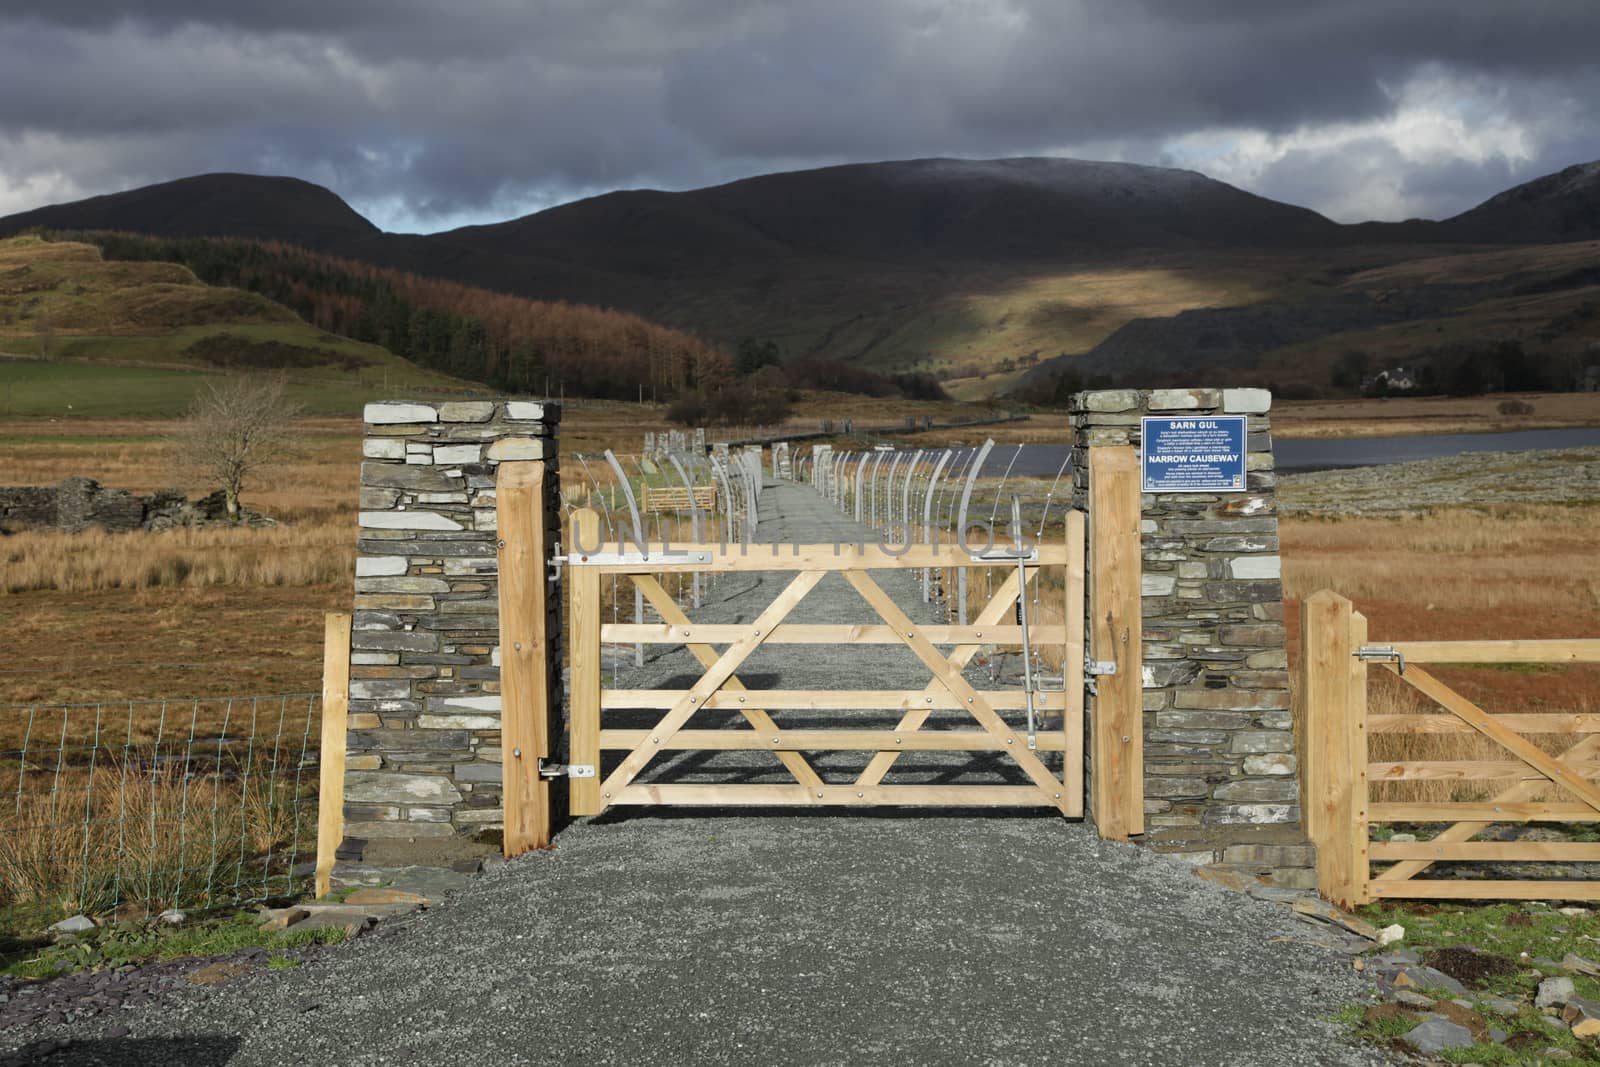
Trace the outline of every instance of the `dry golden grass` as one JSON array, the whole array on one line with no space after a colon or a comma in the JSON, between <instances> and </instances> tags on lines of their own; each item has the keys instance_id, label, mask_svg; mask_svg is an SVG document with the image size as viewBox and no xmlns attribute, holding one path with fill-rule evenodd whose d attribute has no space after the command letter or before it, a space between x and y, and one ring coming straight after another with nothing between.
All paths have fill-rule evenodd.
<instances>
[{"instance_id":1,"label":"dry golden grass","mask_svg":"<svg viewBox=\"0 0 1600 1067\"><path fill-rule=\"evenodd\" d=\"M1319 589L1329 588L1355 601L1384 639L1552 638L1594 635L1600 616L1600 554L1596 551L1600 506L1441 509L1416 518L1284 519L1281 524L1286 598L1295 602Z\"/></svg>"},{"instance_id":2,"label":"dry golden grass","mask_svg":"<svg viewBox=\"0 0 1600 1067\"><path fill-rule=\"evenodd\" d=\"M321 522L261 529L204 527L135 534L110 534L98 529L77 533L28 531L0 540L0 595L47 589L65 593L215 586L247 587L310 586L336 581L352 573L355 548L346 522Z\"/></svg>"},{"instance_id":3,"label":"dry golden grass","mask_svg":"<svg viewBox=\"0 0 1600 1067\"><path fill-rule=\"evenodd\" d=\"M287 885L291 856L303 859L314 843L315 797L289 779L270 779L258 774L248 780L200 774L188 779L176 769L152 774L146 767L103 764L93 771L72 767L57 777L43 772L25 776L30 789L0 813L0 906L26 901L57 904L64 914L104 914L123 901L140 901L156 907L205 906L260 892L269 879L281 889Z\"/></svg>"}]
</instances>

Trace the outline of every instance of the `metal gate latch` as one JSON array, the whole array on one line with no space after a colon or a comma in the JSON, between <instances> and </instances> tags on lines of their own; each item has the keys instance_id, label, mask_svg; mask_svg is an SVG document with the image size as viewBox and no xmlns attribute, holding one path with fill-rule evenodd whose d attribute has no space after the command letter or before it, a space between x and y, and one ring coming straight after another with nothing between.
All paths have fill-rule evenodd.
<instances>
[{"instance_id":1,"label":"metal gate latch","mask_svg":"<svg viewBox=\"0 0 1600 1067\"><path fill-rule=\"evenodd\" d=\"M556 541L554 545L554 551L547 563L550 572L548 581L553 584L558 583L561 577L562 571L566 561L560 541Z\"/></svg>"},{"instance_id":2,"label":"metal gate latch","mask_svg":"<svg viewBox=\"0 0 1600 1067\"><path fill-rule=\"evenodd\" d=\"M596 770L594 765L547 763L542 758L539 762L539 775L543 778L568 777L573 779L580 778L596 778Z\"/></svg>"},{"instance_id":3,"label":"metal gate latch","mask_svg":"<svg viewBox=\"0 0 1600 1067\"><path fill-rule=\"evenodd\" d=\"M1405 670L1405 658L1401 651L1389 645L1362 645L1353 653L1354 657L1364 662L1396 662L1398 673L1403 674Z\"/></svg>"},{"instance_id":4,"label":"metal gate latch","mask_svg":"<svg viewBox=\"0 0 1600 1067\"><path fill-rule=\"evenodd\" d=\"M1096 660L1091 658L1086 654L1084 665L1084 675L1083 684L1088 694L1092 696L1098 696L1097 676L1109 676L1117 674L1117 666L1115 660Z\"/></svg>"}]
</instances>

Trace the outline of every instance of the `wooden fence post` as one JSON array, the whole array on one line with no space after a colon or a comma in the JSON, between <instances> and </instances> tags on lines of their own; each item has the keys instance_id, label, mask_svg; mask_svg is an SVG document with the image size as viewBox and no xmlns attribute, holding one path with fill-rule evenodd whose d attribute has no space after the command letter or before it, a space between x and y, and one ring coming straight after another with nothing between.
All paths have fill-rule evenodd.
<instances>
[{"instance_id":1,"label":"wooden fence post","mask_svg":"<svg viewBox=\"0 0 1600 1067\"><path fill-rule=\"evenodd\" d=\"M570 604L568 635L570 654L570 687L569 762L594 766L597 775L587 778L569 778L569 805L572 816L597 815L602 811L600 791L600 723L601 675L600 650L601 602L600 572L593 567L575 566L567 569ZM569 552L594 552L600 543L599 515L590 508L580 508L571 514Z\"/></svg>"},{"instance_id":2,"label":"wooden fence post","mask_svg":"<svg viewBox=\"0 0 1600 1067\"><path fill-rule=\"evenodd\" d=\"M551 844L550 787L540 774L540 761L550 755L550 724L546 582L544 573L546 552L544 495L545 463L535 461L502 462L497 470L496 493L498 544L502 778L504 818L503 852L507 859Z\"/></svg>"},{"instance_id":3,"label":"wooden fence post","mask_svg":"<svg viewBox=\"0 0 1600 1067\"><path fill-rule=\"evenodd\" d=\"M352 616L347 613L327 613L325 618L324 664L322 694L322 720L319 767L317 855L314 890L317 897L325 897L331 891L331 874L343 833L342 813L346 759Z\"/></svg>"},{"instance_id":4,"label":"wooden fence post","mask_svg":"<svg viewBox=\"0 0 1600 1067\"><path fill-rule=\"evenodd\" d=\"M1305 731L1302 809L1305 827L1318 849L1318 890L1327 899L1346 908L1367 901L1367 812L1365 663L1354 657L1366 632L1365 618L1355 614L1349 600L1325 589L1305 599L1302 606L1303 715Z\"/></svg>"},{"instance_id":5,"label":"wooden fence post","mask_svg":"<svg viewBox=\"0 0 1600 1067\"><path fill-rule=\"evenodd\" d=\"M1101 838L1121 840L1144 832L1143 731L1140 494L1138 455L1133 447L1109 446L1089 449L1089 495L1091 607L1090 632L1094 659L1115 661L1116 673L1098 677L1092 732L1093 817Z\"/></svg>"}]
</instances>

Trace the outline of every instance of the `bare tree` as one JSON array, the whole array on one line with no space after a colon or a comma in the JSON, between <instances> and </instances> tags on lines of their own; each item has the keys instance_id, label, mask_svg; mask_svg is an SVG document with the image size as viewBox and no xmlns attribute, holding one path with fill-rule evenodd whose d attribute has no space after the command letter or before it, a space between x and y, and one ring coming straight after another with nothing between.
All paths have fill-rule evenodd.
<instances>
[{"instance_id":1,"label":"bare tree","mask_svg":"<svg viewBox=\"0 0 1600 1067\"><path fill-rule=\"evenodd\" d=\"M240 512L240 494L263 470L294 457L298 452L298 439L290 424L300 413L300 408L287 398L283 378L236 376L206 382L197 394L185 418L173 435L174 460L181 468L222 489L229 519L237 522Z\"/></svg>"}]
</instances>

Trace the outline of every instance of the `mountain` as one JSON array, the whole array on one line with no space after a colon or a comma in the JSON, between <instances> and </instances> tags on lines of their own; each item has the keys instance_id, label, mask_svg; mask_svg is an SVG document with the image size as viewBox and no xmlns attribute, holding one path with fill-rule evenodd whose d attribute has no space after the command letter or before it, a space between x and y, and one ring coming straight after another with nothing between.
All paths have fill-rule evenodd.
<instances>
[{"instance_id":1,"label":"mountain","mask_svg":"<svg viewBox=\"0 0 1600 1067\"><path fill-rule=\"evenodd\" d=\"M330 190L296 178L211 173L60 205L49 206L0 219L0 237L35 228L58 230L118 230L178 237L224 236L266 240L282 240L319 250L342 245L382 232Z\"/></svg>"},{"instance_id":2,"label":"mountain","mask_svg":"<svg viewBox=\"0 0 1600 1067\"><path fill-rule=\"evenodd\" d=\"M623 191L590 198L510 221L427 235L383 234L328 191L293 179L208 175L0 219L0 235L35 226L72 230L114 228L167 236L214 234L276 239L361 261L522 296L618 308L732 347L748 339L774 343L787 361L824 357L888 372L930 372L969 398L1009 387L1032 367L1092 352L1128 324L1191 315L1182 330L1144 329L1138 345L1121 344L1097 361L1112 373L1139 372L1152 345L1177 344L1160 355L1162 366L1217 366L1206 345L1222 331L1227 366L1246 369L1271 364L1270 352L1343 330L1384 328L1402 317L1445 312L1471 295L1466 289L1426 290L1374 310L1342 288L1350 277L1410 260L1472 252L1474 248L1600 239L1600 164L1585 164L1515 187L1450 220L1342 225L1302 208L1259 197L1188 170L1048 158L975 161L940 159L849 165L761 176L688 192ZM1195 312L1269 306L1266 322L1211 322ZM1321 300L1317 314L1296 323L1292 308Z\"/></svg>"},{"instance_id":3,"label":"mountain","mask_svg":"<svg viewBox=\"0 0 1600 1067\"><path fill-rule=\"evenodd\" d=\"M1466 212L1446 221L1443 226L1458 240L1488 243L1549 243L1600 238L1600 161L1566 167L1562 171L1524 183L1498 194Z\"/></svg>"},{"instance_id":4,"label":"mountain","mask_svg":"<svg viewBox=\"0 0 1600 1067\"><path fill-rule=\"evenodd\" d=\"M1057 258L1065 248L1154 248L1288 246L1325 241L1337 234L1337 225L1311 211L1260 198L1194 172L1122 163L1097 163L1048 157L979 161L940 159L849 165L761 176L685 193L619 192L559 207L507 223L443 235L499 249L533 246L545 254L598 269L703 269L711 262L813 254L879 262L920 261L929 256L970 262Z\"/></svg>"}]
</instances>

